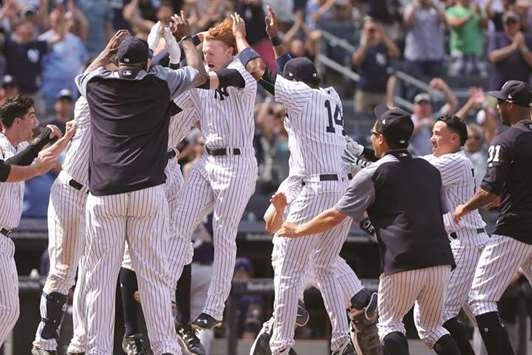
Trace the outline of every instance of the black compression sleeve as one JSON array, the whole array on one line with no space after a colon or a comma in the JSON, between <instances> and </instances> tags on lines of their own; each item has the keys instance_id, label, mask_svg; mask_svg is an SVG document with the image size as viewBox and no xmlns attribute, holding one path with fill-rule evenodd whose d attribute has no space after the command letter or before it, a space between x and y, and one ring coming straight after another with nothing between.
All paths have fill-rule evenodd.
<instances>
[{"instance_id":1,"label":"black compression sleeve","mask_svg":"<svg viewBox=\"0 0 532 355\"><path fill-rule=\"evenodd\" d=\"M7 179L9 175L11 168L11 166L2 160L0 160L0 182L5 182Z\"/></svg>"},{"instance_id":2,"label":"black compression sleeve","mask_svg":"<svg viewBox=\"0 0 532 355\"><path fill-rule=\"evenodd\" d=\"M263 76L258 82L264 89L270 93L270 94L275 95L275 88L276 74L271 72L270 72L268 68L266 68Z\"/></svg>"},{"instance_id":3,"label":"black compression sleeve","mask_svg":"<svg viewBox=\"0 0 532 355\"><path fill-rule=\"evenodd\" d=\"M240 88L245 88L245 81L243 77L238 70L225 68L216 71L219 81L221 87L228 87L230 86Z\"/></svg>"},{"instance_id":4,"label":"black compression sleeve","mask_svg":"<svg viewBox=\"0 0 532 355\"><path fill-rule=\"evenodd\" d=\"M50 138L51 128L44 128L38 137L34 139L30 145L20 152L6 160L6 163L14 165L25 166L30 165L44 146L53 141Z\"/></svg>"}]
</instances>

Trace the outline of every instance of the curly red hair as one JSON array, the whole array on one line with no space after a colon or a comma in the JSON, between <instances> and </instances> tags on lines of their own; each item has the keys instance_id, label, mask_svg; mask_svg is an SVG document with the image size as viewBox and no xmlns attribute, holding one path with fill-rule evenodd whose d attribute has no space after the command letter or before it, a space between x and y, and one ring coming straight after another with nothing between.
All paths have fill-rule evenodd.
<instances>
[{"instance_id":1,"label":"curly red hair","mask_svg":"<svg viewBox=\"0 0 532 355\"><path fill-rule=\"evenodd\" d=\"M234 35L232 31L232 18L226 18L225 20L210 28L207 32L205 39L208 40L217 40L222 42L228 46L233 48L233 54L237 54L237 48L236 41Z\"/></svg>"}]
</instances>

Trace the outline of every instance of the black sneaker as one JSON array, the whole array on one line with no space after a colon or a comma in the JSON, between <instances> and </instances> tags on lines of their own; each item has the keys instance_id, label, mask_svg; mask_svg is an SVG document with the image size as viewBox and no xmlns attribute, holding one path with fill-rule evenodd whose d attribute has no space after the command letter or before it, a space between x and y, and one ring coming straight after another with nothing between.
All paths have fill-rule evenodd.
<instances>
[{"instance_id":1,"label":"black sneaker","mask_svg":"<svg viewBox=\"0 0 532 355\"><path fill-rule=\"evenodd\" d=\"M32 347L31 354L34 355L57 355L57 352L54 350L47 350L41 349L35 346Z\"/></svg>"},{"instance_id":2,"label":"black sneaker","mask_svg":"<svg viewBox=\"0 0 532 355\"><path fill-rule=\"evenodd\" d=\"M148 350L145 341L142 334L135 334L130 336L124 337L122 343L122 348L124 352L128 355L148 355Z\"/></svg>"},{"instance_id":3,"label":"black sneaker","mask_svg":"<svg viewBox=\"0 0 532 355\"><path fill-rule=\"evenodd\" d=\"M196 335L190 324L182 326L183 325L177 325L176 328L177 333L181 340L184 346L191 355L205 355L205 351L199 339Z\"/></svg>"},{"instance_id":4,"label":"black sneaker","mask_svg":"<svg viewBox=\"0 0 532 355\"><path fill-rule=\"evenodd\" d=\"M191 325L194 330L200 330L204 329L207 330L212 329L216 327L220 327L222 325L222 321L217 320L211 316L205 313L201 313L194 321L192 321Z\"/></svg>"},{"instance_id":5,"label":"black sneaker","mask_svg":"<svg viewBox=\"0 0 532 355\"><path fill-rule=\"evenodd\" d=\"M342 347L338 350L334 351L331 355L355 355L357 354L353 345L350 340L348 343L347 343Z\"/></svg>"},{"instance_id":6,"label":"black sneaker","mask_svg":"<svg viewBox=\"0 0 532 355\"><path fill-rule=\"evenodd\" d=\"M273 317L267 321L263 324L262 328L255 339L250 350L249 355L271 355L271 350L269 344L273 330L273 322L274 320Z\"/></svg>"}]
</instances>

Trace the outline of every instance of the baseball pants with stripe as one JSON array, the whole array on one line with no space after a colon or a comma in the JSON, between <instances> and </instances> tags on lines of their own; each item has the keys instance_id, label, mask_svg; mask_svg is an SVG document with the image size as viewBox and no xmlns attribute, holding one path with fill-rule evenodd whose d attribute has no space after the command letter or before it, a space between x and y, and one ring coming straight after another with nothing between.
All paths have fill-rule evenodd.
<instances>
[{"instance_id":1,"label":"baseball pants with stripe","mask_svg":"<svg viewBox=\"0 0 532 355\"><path fill-rule=\"evenodd\" d=\"M177 234L189 243L193 232L209 211L213 210L213 239L214 253L213 274L203 312L220 321L223 317L224 305L230 291L236 258L236 238L238 227L246 206L255 189L257 174L257 163L252 149L241 149L243 155L233 156L206 156L196 163L185 183L177 208ZM177 256L183 260L179 263L183 266L187 257L186 253Z\"/></svg>"},{"instance_id":2,"label":"baseball pants with stripe","mask_svg":"<svg viewBox=\"0 0 532 355\"><path fill-rule=\"evenodd\" d=\"M77 268L84 248L85 236L85 209L87 197L87 190L78 190L67 184L70 178L65 172L61 172L58 178L54 182L51 188L48 210L48 223L49 241L48 250L50 262L50 271L46 281L40 303L40 311L41 319L49 319L46 295L56 292L66 296L70 289L74 285ZM53 338L47 339L43 338L43 330L46 322L41 321L38 326L33 344L41 349L48 350L57 350L57 339Z\"/></svg>"},{"instance_id":3,"label":"baseball pants with stripe","mask_svg":"<svg viewBox=\"0 0 532 355\"><path fill-rule=\"evenodd\" d=\"M20 311L18 285L18 275L14 258L15 246L12 240L0 233L0 348L17 322Z\"/></svg>"},{"instance_id":4,"label":"baseball pants with stripe","mask_svg":"<svg viewBox=\"0 0 532 355\"><path fill-rule=\"evenodd\" d=\"M181 354L177 341L172 313L170 294L173 289L169 281L167 249L168 237L168 205L163 186L159 185L141 190L119 194L103 196L89 195L87 202L87 245L85 265L86 273L86 299L88 355L111 355L113 350L113 342L116 286L119 270L123 257L125 241L128 243L133 266L136 270L148 334L154 355L159 355L164 353Z\"/></svg>"},{"instance_id":5,"label":"baseball pants with stripe","mask_svg":"<svg viewBox=\"0 0 532 355\"><path fill-rule=\"evenodd\" d=\"M338 256L347 236L351 224L351 220L347 220L325 233L293 239L280 237L274 244L273 254L278 256L278 261L274 271L275 275L274 328L270 343L272 354L278 354L294 345L294 334L298 300L304 279L304 275L308 264L312 263L316 280L322 294L332 327L331 349L335 351L349 341L349 332L346 314L346 305L336 301L344 297L337 280L336 267ZM331 207L339 200L347 185L347 178L336 181L319 181L305 180L305 185L294 201L289 206L287 221L295 223L304 223L314 216Z\"/></svg>"},{"instance_id":6,"label":"baseball pants with stripe","mask_svg":"<svg viewBox=\"0 0 532 355\"><path fill-rule=\"evenodd\" d=\"M470 296L470 308L475 316L497 311L497 303L500 299L510 283L513 277L520 267L530 282L532 282L532 245L521 242L506 236L496 235L492 235L491 239L482 252L478 264L473 280Z\"/></svg>"},{"instance_id":7,"label":"baseball pants with stripe","mask_svg":"<svg viewBox=\"0 0 532 355\"><path fill-rule=\"evenodd\" d=\"M476 268L481 255L482 251L485 246L485 242L478 243L474 241L472 237L476 237L478 232L475 230L467 229L457 233L457 239L451 239L450 244L456 266L451 273L447 289L446 294L443 312L443 318L444 322L457 316L462 308L468 304L471 287L475 273Z\"/></svg>"},{"instance_id":8,"label":"baseball pants with stripe","mask_svg":"<svg viewBox=\"0 0 532 355\"><path fill-rule=\"evenodd\" d=\"M381 342L386 335L395 332L406 333L403 322L403 318L414 305L414 321L420 338L430 349L443 336L450 333L442 327L443 319L443 307L446 290L450 276L450 266L444 265L394 273L387 275L381 274L378 293L378 308L379 312L378 329Z\"/></svg>"}]
</instances>

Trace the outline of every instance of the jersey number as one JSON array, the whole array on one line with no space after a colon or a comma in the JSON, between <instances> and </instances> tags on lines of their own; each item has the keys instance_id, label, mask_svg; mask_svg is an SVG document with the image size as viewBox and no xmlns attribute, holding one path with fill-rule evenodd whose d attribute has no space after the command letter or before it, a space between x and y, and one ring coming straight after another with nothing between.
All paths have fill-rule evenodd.
<instances>
[{"instance_id":1,"label":"jersey number","mask_svg":"<svg viewBox=\"0 0 532 355\"><path fill-rule=\"evenodd\" d=\"M218 100L222 101L226 98L224 97L228 97L229 95L226 87L221 87L215 90L215 96L214 94L215 99L220 99Z\"/></svg>"},{"instance_id":2,"label":"jersey number","mask_svg":"<svg viewBox=\"0 0 532 355\"><path fill-rule=\"evenodd\" d=\"M328 125L325 130L329 133L334 133L336 132L335 125L339 125L342 129L342 135L345 135L345 132L343 128L344 123L342 114L339 105L336 105L336 107L333 114L330 100L326 100L325 102L325 106L327 110L328 116Z\"/></svg>"},{"instance_id":3,"label":"jersey number","mask_svg":"<svg viewBox=\"0 0 532 355\"><path fill-rule=\"evenodd\" d=\"M495 162L499 162L501 146L500 145L496 145L494 146L490 146L488 149L488 163Z\"/></svg>"}]
</instances>

